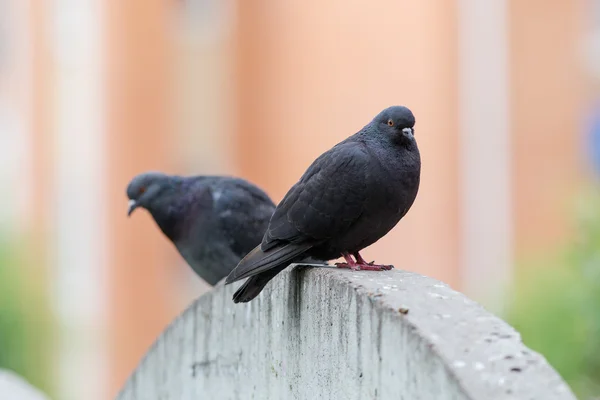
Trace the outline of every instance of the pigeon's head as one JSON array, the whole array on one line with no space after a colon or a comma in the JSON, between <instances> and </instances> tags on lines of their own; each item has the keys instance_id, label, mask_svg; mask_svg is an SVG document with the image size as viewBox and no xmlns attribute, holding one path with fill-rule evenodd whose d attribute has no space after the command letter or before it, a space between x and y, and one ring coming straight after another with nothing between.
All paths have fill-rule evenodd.
<instances>
[{"instance_id":1,"label":"pigeon's head","mask_svg":"<svg viewBox=\"0 0 600 400\"><path fill-rule=\"evenodd\" d=\"M382 111L374 120L374 123L378 125L379 130L392 136L396 141L405 143L414 141L414 130L415 118L412 112L407 107L401 106L392 106Z\"/></svg>"},{"instance_id":2,"label":"pigeon's head","mask_svg":"<svg viewBox=\"0 0 600 400\"><path fill-rule=\"evenodd\" d=\"M158 201L163 196L167 193L172 186L172 177L158 172L148 172L137 175L132 179L127 188L127 194L129 201L128 215L131 215L134 210L139 207L147 208Z\"/></svg>"}]
</instances>

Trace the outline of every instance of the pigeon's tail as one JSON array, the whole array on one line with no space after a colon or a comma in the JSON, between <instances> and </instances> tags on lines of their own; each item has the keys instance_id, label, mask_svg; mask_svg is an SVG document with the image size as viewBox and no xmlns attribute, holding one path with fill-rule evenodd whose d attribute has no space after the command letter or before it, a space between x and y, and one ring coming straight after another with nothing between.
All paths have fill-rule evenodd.
<instances>
[{"instance_id":1,"label":"pigeon's tail","mask_svg":"<svg viewBox=\"0 0 600 400\"><path fill-rule=\"evenodd\" d=\"M295 244L289 243L279 247L274 247L266 251L262 251L260 245L247 254L230 273L227 278L225 284L229 284L242 279L257 275L268 270L275 269L285 264L286 266L295 260L312 247L312 244Z\"/></svg>"},{"instance_id":2,"label":"pigeon's tail","mask_svg":"<svg viewBox=\"0 0 600 400\"><path fill-rule=\"evenodd\" d=\"M271 269L251 277L234 293L233 298L234 303L246 302L250 301L260 294L268 282L276 276L280 272L288 266L286 264L277 268Z\"/></svg>"},{"instance_id":3,"label":"pigeon's tail","mask_svg":"<svg viewBox=\"0 0 600 400\"><path fill-rule=\"evenodd\" d=\"M271 269L251 277L234 293L233 299L234 303L246 302L250 301L260 294L268 282L274 278L275 276L289 265L287 263L279 267ZM292 262L311 264L319 264L328 265L324 261L311 258L306 258L299 261L292 260Z\"/></svg>"}]
</instances>

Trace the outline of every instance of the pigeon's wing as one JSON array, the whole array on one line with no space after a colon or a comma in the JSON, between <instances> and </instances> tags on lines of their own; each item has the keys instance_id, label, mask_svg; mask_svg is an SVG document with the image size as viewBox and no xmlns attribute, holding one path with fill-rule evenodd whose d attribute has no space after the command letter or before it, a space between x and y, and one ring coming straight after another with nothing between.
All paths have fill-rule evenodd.
<instances>
[{"instance_id":1,"label":"pigeon's wing","mask_svg":"<svg viewBox=\"0 0 600 400\"><path fill-rule=\"evenodd\" d=\"M318 158L308 169L297 184L292 187L278 206L272 217L261 244L244 257L227 278L226 284L273 270L281 270L283 266L302 258L304 253L320 243L346 231L361 215L368 194L366 188L369 158L364 144L355 142L342 142Z\"/></svg>"},{"instance_id":2,"label":"pigeon's wing","mask_svg":"<svg viewBox=\"0 0 600 400\"><path fill-rule=\"evenodd\" d=\"M188 240L196 237L198 230L206 230L212 219L213 199L212 192L209 186L204 185L202 181L194 179L189 179L186 183L185 188L178 197L172 204L163 205L167 214L171 208L176 218L171 219L176 223L166 227L168 230L163 229L163 232L173 241L177 243Z\"/></svg>"},{"instance_id":3,"label":"pigeon's wing","mask_svg":"<svg viewBox=\"0 0 600 400\"><path fill-rule=\"evenodd\" d=\"M279 245L283 242L292 243L318 243L345 232L361 216L368 194L367 186L369 169L369 155L363 142L347 141L337 145L314 161L305 173L286 195L275 211L261 245L263 252Z\"/></svg>"},{"instance_id":4,"label":"pigeon's wing","mask_svg":"<svg viewBox=\"0 0 600 400\"><path fill-rule=\"evenodd\" d=\"M230 179L217 186L213 190L213 196L216 200L214 204L214 209L221 231L229 242L231 250L241 259L260 243L275 208L274 202L263 191L248 182L241 179Z\"/></svg>"}]
</instances>

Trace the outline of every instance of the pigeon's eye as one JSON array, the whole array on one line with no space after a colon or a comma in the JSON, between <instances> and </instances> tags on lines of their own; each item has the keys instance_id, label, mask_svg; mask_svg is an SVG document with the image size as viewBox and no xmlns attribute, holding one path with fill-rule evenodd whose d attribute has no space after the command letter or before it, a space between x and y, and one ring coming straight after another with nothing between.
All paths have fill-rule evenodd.
<instances>
[{"instance_id":1,"label":"pigeon's eye","mask_svg":"<svg viewBox=\"0 0 600 400\"><path fill-rule=\"evenodd\" d=\"M394 125L394 121L391 119L390 118L387 122L387 125L391 127L395 126Z\"/></svg>"},{"instance_id":2,"label":"pigeon's eye","mask_svg":"<svg viewBox=\"0 0 600 400\"><path fill-rule=\"evenodd\" d=\"M145 193L146 189L146 187L141 187L139 190L139 194L141 194Z\"/></svg>"}]
</instances>

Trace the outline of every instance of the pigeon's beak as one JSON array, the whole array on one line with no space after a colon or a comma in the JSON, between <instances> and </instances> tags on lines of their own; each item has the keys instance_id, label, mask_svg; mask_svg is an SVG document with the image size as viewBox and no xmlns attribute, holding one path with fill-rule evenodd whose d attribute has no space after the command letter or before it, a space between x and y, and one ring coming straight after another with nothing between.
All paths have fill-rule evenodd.
<instances>
[{"instance_id":1,"label":"pigeon's beak","mask_svg":"<svg viewBox=\"0 0 600 400\"><path fill-rule=\"evenodd\" d=\"M414 137L413 129L411 128L403 128L402 131L403 135L409 139L413 139Z\"/></svg>"},{"instance_id":2,"label":"pigeon's beak","mask_svg":"<svg viewBox=\"0 0 600 400\"><path fill-rule=\"evenodd\" d=\"M132 199L128 201L128 211L127 215L130 216L134 210L138 207L139 203Z\"/></svg>"}]
</instances>

